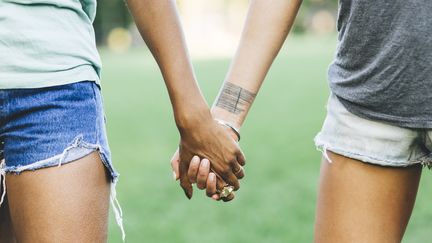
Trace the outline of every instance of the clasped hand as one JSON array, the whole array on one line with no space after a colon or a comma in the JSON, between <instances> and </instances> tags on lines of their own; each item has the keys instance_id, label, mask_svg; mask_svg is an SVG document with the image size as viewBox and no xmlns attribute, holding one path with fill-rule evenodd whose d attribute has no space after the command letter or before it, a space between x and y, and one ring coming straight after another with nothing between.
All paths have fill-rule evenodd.
<instances>
[{"instance_id":1,"label":"clasped hand","mask_svg":"<svg viewBox=\"0 0 432 243\"><path fill-rule=\"evenodd\" d=\"M206 190L206 195L215 200L231 201L235 196L233 192L225 197L221 197L220 192L227 186L232 186L235 192L240 188L239 180L244 177L243 167L245 164L245 158L237 142L238 138L230 129L221 125L212 119L208 121L179 129L181 137L179 148L174 154L171 160L171 164L175 175L175 179L180 181L180 185L189 199L192 198L193 192L192 184L196 183L198 189Z\"/></svg>"}]
</instances>

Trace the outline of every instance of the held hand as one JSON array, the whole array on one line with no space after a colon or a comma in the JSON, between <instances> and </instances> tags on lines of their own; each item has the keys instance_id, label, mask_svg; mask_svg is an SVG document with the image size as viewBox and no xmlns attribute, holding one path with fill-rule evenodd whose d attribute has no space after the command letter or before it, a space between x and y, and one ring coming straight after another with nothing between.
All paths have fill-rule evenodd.
<instances>
[{"instance_id":1,"label":"held hand","mask_svg":"<svg viewBox=\"0 0 432 243\"><path fill-rule=\"evenodd\" d=\"M220 198L219 194L222 190L227 185L220 176L212 172L212 163L207 159L200 160L199 156L194 156L189 163L189 167L187 172L188 182L191 184L196 182L199 189L206 189L207 195L215 200L231 201L230 200L234 199L234 193L232 193L226 197ZM171 160L171 164L173 172L174 179L177 180L180 178L180 161L179 150L177 150ZM224 129L229 133L233 141L238 141L238 135L230 129L225 126L220 126ZM239 179L244 178L244 172L241 166L236 169L235 176ZM244 163L244 156L242 156L243 160Z\"/></svg>"},{"instance_id":2,"label":"held hand","mask_svg":"<svg viewBox=\"0 0 432 243\"><path fill-rule=\"evenodd\" d=\"M197 182L197 187L202 190L206 188L206 195L214 200L218 201L221 200L225 202L232 201L235 197L234 191L225 197L220 197L219 193L227 184L219 177L215 173L210 171L209 166L210 162L206 159L200 160L198 156L194 156L191 161L189 167L188 174L189 180L192 184ZM171 164L173 171L173 175L175 180L179 179L179 154L178 149L171 160ZM245 176L243 170L241 172L241 177Z\"/></svg>"},{"instance_id":3,"label":"held hand","mask_svg":"<svg viewBox=\"0 0 432 243\"><path fill-rule=\"evenodd\" d=\"M245 164L245 158L238 145L231 137L229 133L215 121L210 118L209 120L196 123L191 126L183 127L180 129L181 139L179 150L180 156L179 173L180 179L180 184L188 198L192 198L192 186L187 174L190 162L193 156L196 155L202 158L207 158L211 163L212 170L230 185L234 187L234 190L238 190L240 186L238 179L234 172L237 172L241 170L241 166Z\"/></svg>"},{"instance_id":4,"label":"held hand","mask_svg":"<svg viewBox=\"0 0 432 243\"><path fill-rule=\"evenodd\" d=\"M180 178L179 175L179 166L180 162L179 149L177 149L173 155L170 161L173 173L173 178L174 180L178 180ZM232 139L237 142L238 142L238 135L235 133L230 129L226 127L224 127L231 135Z\"/></svg>"},{"instance_id":5,"label":"held hand","mask_svg":"<svg viewBox=\"0 0 432 243\"><path fill-rule=\"evenodd\" d=\"M206 159L200 160L198 156L194 156L191 162L189 167L188 174L189 180L197 183L197 187L202 190L205 189L207 196L215 200L221 200L225 202L232 201L235 197L235 193L231 192L227 195L221 195L224 188L228 186L220 177L213 172L210 171L208 167L210 162ZM239 177L244 177L243 169L240 172Z\"/></svg>"}]
</instances>

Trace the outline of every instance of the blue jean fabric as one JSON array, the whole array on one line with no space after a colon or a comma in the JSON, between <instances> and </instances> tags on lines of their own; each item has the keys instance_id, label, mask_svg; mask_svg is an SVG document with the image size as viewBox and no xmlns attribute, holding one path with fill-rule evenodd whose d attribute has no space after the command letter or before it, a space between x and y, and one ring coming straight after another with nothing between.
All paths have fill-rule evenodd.
<instances>
[{"instance_id":1,"label":"blue jean fabric","mask_svg":"<svg viewBox=\"0 0 432 243\"><path fill-rule=\"evenodd\" d=\"M113 183L119 175L112 167L109 148L106 135L104 114L100 88L93 82L86 81L52 87L29 89L6 89L0 90L0 136L2 159L4 158L1 171L18 173L28 170L33 170L68 163L81 158L94 151L98 151L104 164L110 173Z\"/></svg>"},{"instance_id":2,"label":"blue jean fabric","mask_svg":"<svg viewBox=\"0 0 432 243\"><path fill-rule=\"evenodd\" d=\"M84 81L75 83L51 87L24 89L0 89L0 175L1 179L0 194L0 207L4 200L6 193L5 173L14 173L18 174L24 171L35 170L53 166L58 166L78 160L97 150L102 161L111 177L111 202L117 222L122 232L124 242L125 234L123 226L121 208L117 200L115 186L119 175L112 166L110 153L105 126L105 118L100 88L94 81Z\"/></svg>"}]
</instances>

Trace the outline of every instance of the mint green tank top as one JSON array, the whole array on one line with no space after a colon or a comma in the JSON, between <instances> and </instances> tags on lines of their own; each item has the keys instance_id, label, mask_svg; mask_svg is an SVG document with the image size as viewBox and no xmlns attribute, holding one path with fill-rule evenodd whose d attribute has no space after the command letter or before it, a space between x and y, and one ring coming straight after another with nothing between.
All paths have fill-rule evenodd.
<instances>
[{"instance_id":1,"label":"mint green tank top","mask_svg":"<svg viewBox=\"0 0 432 243\"><path fill-rule=\"evenodd\" d=\"M0 0L0 89L21 88L33 88L54 86L87 80L91 81L100 82L101 61L96 48L94 30L92 25L96 12L96 0Z\"/></svg>"}]
</instances>

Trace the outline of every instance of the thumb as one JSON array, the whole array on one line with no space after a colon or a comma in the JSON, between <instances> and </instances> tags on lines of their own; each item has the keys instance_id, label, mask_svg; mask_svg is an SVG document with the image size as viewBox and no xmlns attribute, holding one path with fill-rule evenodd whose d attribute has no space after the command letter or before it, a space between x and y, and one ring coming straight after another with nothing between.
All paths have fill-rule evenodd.
<instances>
[{"instance_id":1,"label":"thumb","mask_svg":"<svg viewBox=\"0 0 432 243\"><path fill-rule=\"evenodd\" d=\"M180 162L179 151L178 148L171 159L171 168L172 166L173 176L174 180L178 180L179 178L179 166Z\"/></svg>"}]
</instances>

